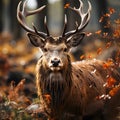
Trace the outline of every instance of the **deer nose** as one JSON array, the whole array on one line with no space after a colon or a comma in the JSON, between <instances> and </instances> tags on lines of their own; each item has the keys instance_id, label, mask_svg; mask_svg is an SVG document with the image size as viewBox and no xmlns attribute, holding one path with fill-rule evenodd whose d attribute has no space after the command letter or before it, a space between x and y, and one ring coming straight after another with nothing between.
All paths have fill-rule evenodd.
<instances>
[{"instance_id":1,"label":"deer nose","mask_svg":"<svg viewBox=\"0 0 120 120\"><path fill-rule=\"evenodd\" d=\"M60 61L58 58L53 58L55 59L51 60L51 62L53 66L53 67L57 67L59 65Z\"/></svg>"}]
</instances>

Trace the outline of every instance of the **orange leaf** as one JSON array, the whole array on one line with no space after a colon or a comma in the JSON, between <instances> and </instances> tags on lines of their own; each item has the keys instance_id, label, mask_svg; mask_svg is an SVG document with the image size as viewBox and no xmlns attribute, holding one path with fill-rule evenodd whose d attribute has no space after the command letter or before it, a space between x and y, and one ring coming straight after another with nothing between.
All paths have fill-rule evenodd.
<instances>
[{"instance_id":1,"label":"orange leaf","mask_svg":"<svg viewBox=\"0 0 120 120\"><path fill-rule=\"evenodd\" d=\"M66 9L67 8L70 6L70 3L66 3L68 4L65 4L64 8Z\"/></svg>"},{"instance_id":2,"label":"orange leaf","mask_svg":"<svg viewBox=\"0 0 120 120\"><path fill-rule=\"evenodd\" d=\"M110 8L108 9L110 14L111 14L115 13L115 9L114 8Z\"/></svg>"},{"instance_id":3,"label":"orange leaf","mask_svg":"<svg viewBox=\"0 0 120 120\"><path fill-rule=\"evenodd\" d=\"M111 46L112 42L108 42L106 45L106 48L109 48Z\"/></svg>"},{"instance_id":4,"label":"orange leaf","mask_svg":"<svg viewBox=\"0 0 120 120\"><path fill-rule=\"evenodd\" d=\"M88 55L88 58L91 59L93 57L90 55Z\"/></svg>"},{"instance_id":5,"label":"orange leaf","mask_svg":"<svg viewBox=\"0 0 120 120\"><path fill-rule=\"evenodd\" d=\"M107 69L113 65L113 61L109 60L107 62L103 64L103 68L106 69Z\"/></svg>"},{"instance_id":6,"label":"orange leaf","mask_svg":"<svg viewBox=\"0 0 120 120\"><path fill-rule=\"evenodd\" d=\"M99 56L102 52L102 48L98 48L97 53Z\"/></svg>"},{"instance_id":7,"label":"orange leaf","mask_svg":"<svg viewBox=\"0 0 120 120\"><path fill-rule=\"evenodd\" d=\"M103 37L107 37L108 33L106 32L104 32L103 35Z\"/></svg>"},{"instance_id":8,"label":"orange leaf","mask_svg":"<svg viewBox=\"0 0 120 120\"><path fill-rule=\"evenodd\" d=\"M116 24L120 24L120 19L118 19L114 21Z\"/></svg>"},{"instance_id":9,"label":"orange leaf","mask_svg":"<svg viewBox=\"0 0 120 120\"><path fill-rule=\"evenodd\" d=\"M101 30L99 30L94 33L99 34L101 33Z\"/></svg>"},{"instance_id":10,"label":"orange leaf","mask_svg":"<svg viewBox=\"0 0 120 120\"><path fill-rule=\"evenodd\" d=\"M108 17L110 17L110 15L111 14L107 13L103 16Z\"/></svg>"},{"instance_id":11,"label":"orange leaf","mask_svg":"<svg viewBox=\"0 0 120 120\"><path fill-rule=\"evenodd\" d=\"M115 30L113 34L114 37L119 38L120 34L120 31L119 30Z\"/></svg>"},{"instance_id":12,"label":"orange leaf","mask_svg":"<svg viewBox=\"0 0 120 120\"><path fill-rule=\"evenodd\" d=\"M113 96L117 93L120 88L118 85L117 87L113 88L109 93L109 95Z\"/></svg>"},{"instance_id":13,"label":"orange leaf","mask_svg":"<svg viewBox=\"0 0 120 120\"><path fill-rule=\"evenodd\" d=\"M81 55L80 58L81 60L85 58L85 55Z\"/></svg>"},{"instance_id":14,"label":"orange leaf","mask_svg":"<svg viewBox=\"0 0 120 120\"><path fill-rule=\"evenodd\" d=\"M90 32L85 35L87 36L91 36L93 34Z\"/></svg>"},{"instance_id":15,"label":"orange leaf","mask_svg":"<svg viewBox=\"0 0 120 120\"><path fill-rule=\"evenodd\" d=\"M102 16L99 21L100 23L103 22L104 17Z\"/></svg>"},{"instance_id":16,"label":"orange leaf","mask_svg":"<svg viewBox=\"0 0 120 120\"><path fill-rule=\"evenodd\" d=\"M51 100L51 96L49 94L45 94L44 97L47 103L50 104Z\"/></svg>"},{"instance_id":17,"label":"orange leaf","mask_svg":"<svg viewBox=\"0 0 120 120\"><path fill-rule=\"evenodd\" d=\"M107 79L107 87L113 87L115 85L116 81L114 78L110 77Z\"/></svg>"},{"instance_id":18,"label":"orange leaf","mask_svg":"<svg viewBox=\"0 0 120 120\"><path fill-rule=\"evenodd\" d=\"M23 90L25 82L25 79L22 79L15 88L15 92L17 93L22 90Z\"/></svg>"}]
</instances>

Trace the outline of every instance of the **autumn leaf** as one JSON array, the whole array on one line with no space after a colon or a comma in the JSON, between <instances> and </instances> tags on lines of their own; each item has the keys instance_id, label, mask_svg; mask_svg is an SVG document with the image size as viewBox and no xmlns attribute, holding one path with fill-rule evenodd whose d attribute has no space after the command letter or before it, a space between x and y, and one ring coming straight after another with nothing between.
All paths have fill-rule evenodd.
<instances>
[{"instance_id":1,"label":"autumn leaf","mask_svg":"<svg viewBox=\"0 0 120 120\"><path fill-rule=\"evenodd\" d=\"M116 29L113 33L113 37L118 38L120 37L120 30Z\"/></svg>"},{"instance_id":2,"label":"autumn leaf","mask_svg":"<svg viewBox=\"0 0 120 120\"><path fill-rule=\"evenodd\" d=\"M114 87L111 91L110 89L109 95L111 96L114 96L118 91L119 89L120 91L120 86L118 86Z\"/></svg>"},{"instance_id":3,"label":"autumn leaf","mask_svg":"<svg viewBox=\"0 0 120 120\"><path fill-rule=\"evenodd\" d=\"M103 68L106 69L107 69L113 65L113 61L111 60L109 60L103 64Z\"/></svg>"},{"instance_id":4,"label":"autumn leaf","mask_svg":"<svg viewBox=\"0 0 120 120\"><path fill-rule=\"evenodd\" d=\"M111 14L115 13L115 9L114 8L110 8L108 9L110 14Z\"/></svg>"},{"instance_id":5,"label":"autumn leaf","mask_svg":"<svg viewBox=\"0 0 120 120\"><path fill-rule=\"evenodd\" d=\"M91 59L92 57L92 55L88 55L88 59Z\"/></svg>"},{"instance_id":6,"label":"autumn leaf","mask_svg":"<svg viewBox=\"0 0 120 120\"><path fill-rule=\"evenodd\" d=\"M64 8L66 9L67 8L70 6L70 3L66 3L68 4L65 4Z\"/></svg>"},{"instance_id":7,"label":"autumn leaf","mask_svg":"<svg viewBox=\"0 0 120 120\"><path fill-rule=\"evenodd\" d=\"M22 90L23 90L25 82L25 79L22 79L19 83L15 88L15 91L16 93Z\"/></svg>"},{"instance_id":8,"label":"autumn leaf","mask_svg":"<svg viewBox=\"0 0 120 120\"><path fill-rule=\"evenodd\" d=\"M24 79L20 81L17 86L15 86L15 82L13 81L12 81L10 86L8 98L10 101L13 100L17 102L19 97L19 92L23 90L24 85L25 81L25 79Z\"/></svg>"},{"instance_id":9,"label":"autumn leaf","mask_svg":"<svg viewBox=\"0 0 120 120\"><path fill-rule=\"evenodd\" d=\"M106 45L106 48L109 48L111 46L112 42L108 42Z\"/></svg>"},{"instance_id":10,"label":"autumn leaf","mask_svg":"<svg viewBox=\"0 0 120 120\"><path fill-rule=\"evenodd\" d=\"M101 35L101 30L99 30L94 33L99 35L100 33Z\"/></svg>"},{"instance_id":11,"label":"autumn leaf","mask_svg":"<svg viewBox=\"0 0 120 120\"><path fill-rule=\"evenodd\" d=\"M104 38L108 36L108 33L106 32L104 32L103 35Z\"/></svg>"},{"instance_id":12,"label":"autumn leaf","mask_svg":"<svg viewBox=\"0 0 120 120\"><path fill-rule=\"evenodd\" d=\"M103 22L104 18L103 15L99 20L100 23Z\"/></svg>"},{"instance_id":13,"label":"autumn leaf","mask_svg":"<svg viewBox=\"0 0 120 120\"><path fill-rule=\"evenodd\" d=\"M111 14L107 13L103 15L99 20L100 23L104 21L106 17L108 17L106 18L110 17Z\"/></svg>"},{"instance_id":14,"label":"autumn leaf","mask_svg":"<svg viewBox=\"0 0 120 120\"><path fill-rule=\"evenodd\" d=\"M8 93L8 97L9 101L16 99L19 95L18 94L17 92L16 94L15 87L15 82L13 81L11 81L10 88Z\"/></svg>"},{"instance_id":15,"label":"autumn leaf","mask_svg":"<svg viewBox=\"0 0 120 120\"><path fill-rule=\"evenodd\" d=\"M45 100L49 105L50 103L52 98L51 97L49 94L45 94L44 96Z\"/></svg>"},{"instance_id":16,"label":"autumn leaf","mask_svg":"<svg viewBox=\"0 0 120 120\"><path fill-rule=\"evenodd\" d=\"M102 22L104 22L105 18L107 18L111 16L111 14L115 13L115 9L114 8L110 8L108 9L109 13L102 14L104 15L100 17L102 18L99 19L100 24Z\"/></svg>"},{"instance_id":17,"label":"autumn leaf","mask_svg":"<svg viewBox=\"0 0 120 120\"><path fill-rule=\"evenodd\" d=\"M100 55L102 52L102 48L98 48L97 50L97 54Z\"/></svg>"},{"instance_id":18,"label":"autumn leaf","mask_svg":"<svg viewBox=\"0 0 120 120\"><path fill-rule=\"evenodd\" d=\"M103 15L106 17L110 17L110 15L111 14L107 13Z\"/></svg>"},{"instance_id":19,"label":"autumn leaf","mask_svg":"<svg viewBox=\"0 0 120 120\"><path fill-rule=\"evenodd\" d=\"M92 33L90 32L85 35L88 36L88 37L92 35Z\"/></svg>"},{"instance_id":20,"label":"autumn leaf","mask_svg":"<svg viewBox=\"0 0 120 120\"><path fill-rule=\"evenodd\" d=\"M113 21L117 24L120 24L120 19L117 19Z\"/></svg>"},{"instance_id":21,"label":"autumn leaf","mask_svg":"<svg viewBox=\"0 0 120 120\"><path fill-rule=\"evenodd\" d=\"M107 79L107 83L106 87L110 87L109 88L114 86L116 82L116 80L114 78L110 77Z\"/></svg>"},{"instance_id":22,"label":"autumn leaf","mask_svg":"<svg viewBox=\"0 0 120 120\"><path fill-rule=\"evenodd\" d=\"M80 58L82 61L85 57L85 55L81 55Z\"/></svg>"}]
</instances>

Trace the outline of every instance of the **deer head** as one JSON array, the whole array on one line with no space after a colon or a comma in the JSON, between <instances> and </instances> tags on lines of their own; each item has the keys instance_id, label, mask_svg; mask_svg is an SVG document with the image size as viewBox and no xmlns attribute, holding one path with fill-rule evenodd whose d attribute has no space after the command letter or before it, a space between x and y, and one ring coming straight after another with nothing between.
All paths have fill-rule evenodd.
<instances>
[{"instance_id":1,"label":"deer head","mask_svg":"<svg viewBox=\"0 0 120 120\"><path fill-rule=\"evenodd\" d=\"M83 33L82 31L88 23L90 18L91 5L89 1L88 3L89 7L87 12L85 13L83 13L83 4L81 0L79 0L80 4L80 5L79 9L68 7L68 9L70 9L76 13L77 14L78 14L81 19L81 23L79 25L77 21L76 22L76 29L68 32L66 32L67 24L67 18L65 14L64 26L63 31L61 36L57 37L52 37L49 32L46 21L46 16L44 19L44 25L46 29L46 33L45 33L38 31L34 24L33 25L33 29L29 28L26 24L25 19L25 17L41 12L42 10L46 8L46 5L43 6L35 10L31 11L27 11L26 8L26 2L24 2L22 12L20 9L22 2L19 3L17 10L17 18L22 27L28 32L27 35L30 41L35 47L39 47L43 52L45 58L44 60L48 61L45 63L48 63L47 66L49 68L52 70L58 70L62 69L63 65L67 63L68 57L66 56L71 47L75 47L79 45L82 39L83 39L85 35L84 31ZM63 58L65 59L62 59Z\"/></svg>"}]
</instances>

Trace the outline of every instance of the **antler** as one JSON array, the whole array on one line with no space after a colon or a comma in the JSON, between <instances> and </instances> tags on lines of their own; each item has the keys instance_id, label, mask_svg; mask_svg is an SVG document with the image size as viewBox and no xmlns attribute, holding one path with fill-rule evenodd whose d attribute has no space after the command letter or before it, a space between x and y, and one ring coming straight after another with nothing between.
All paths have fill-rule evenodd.
<instances>
[{"instance_id":1,"label":"antler","mask_svg":"<svg viewBox=\"0 0 120 120\"><path fill-rule=\"evenodd\" d=\"M26 0L23 4L23 7L21 12L20 7L22 3L22 1L20 1L17 8L17 18L20 24L26 31L38 34L39 35L43 38L47 38L45 37L49 36L49 33L46 22L46 18L45 16L44 23L44 24L46 28L47 34L42 32L39 32L35 26L36 25L32 24L34 29L34 30L27 26L25 22L25 17L27 17L34 14L41 12L46 6L46 5L43 6L35 10L31 11L27 11L26 8L26 2L27 4Z\"/></svg>"},{"instance_id":2,"label":"antler","mask_svg":"<svg viewBox=\"0 0 120 120\"><path fill-rule=\"evenodd\" d=\"M88 2L89 7L87 12L85 13L83 13L83 2L80 0L79 0L80 4L80 7L78 9L70 7L70 5L68 8L74 11L81 17L81 22L79 26L77 20L76 23L76 29L68 32L66 33L65 33L67 25L67 18L65 14L65 16L64 29L62 35L62 37L64 37L68 38L72 35L83 30L86 26L88 23L90 19L90 17L91 5L89 1Z\"/></svg>"}]
</instances>

